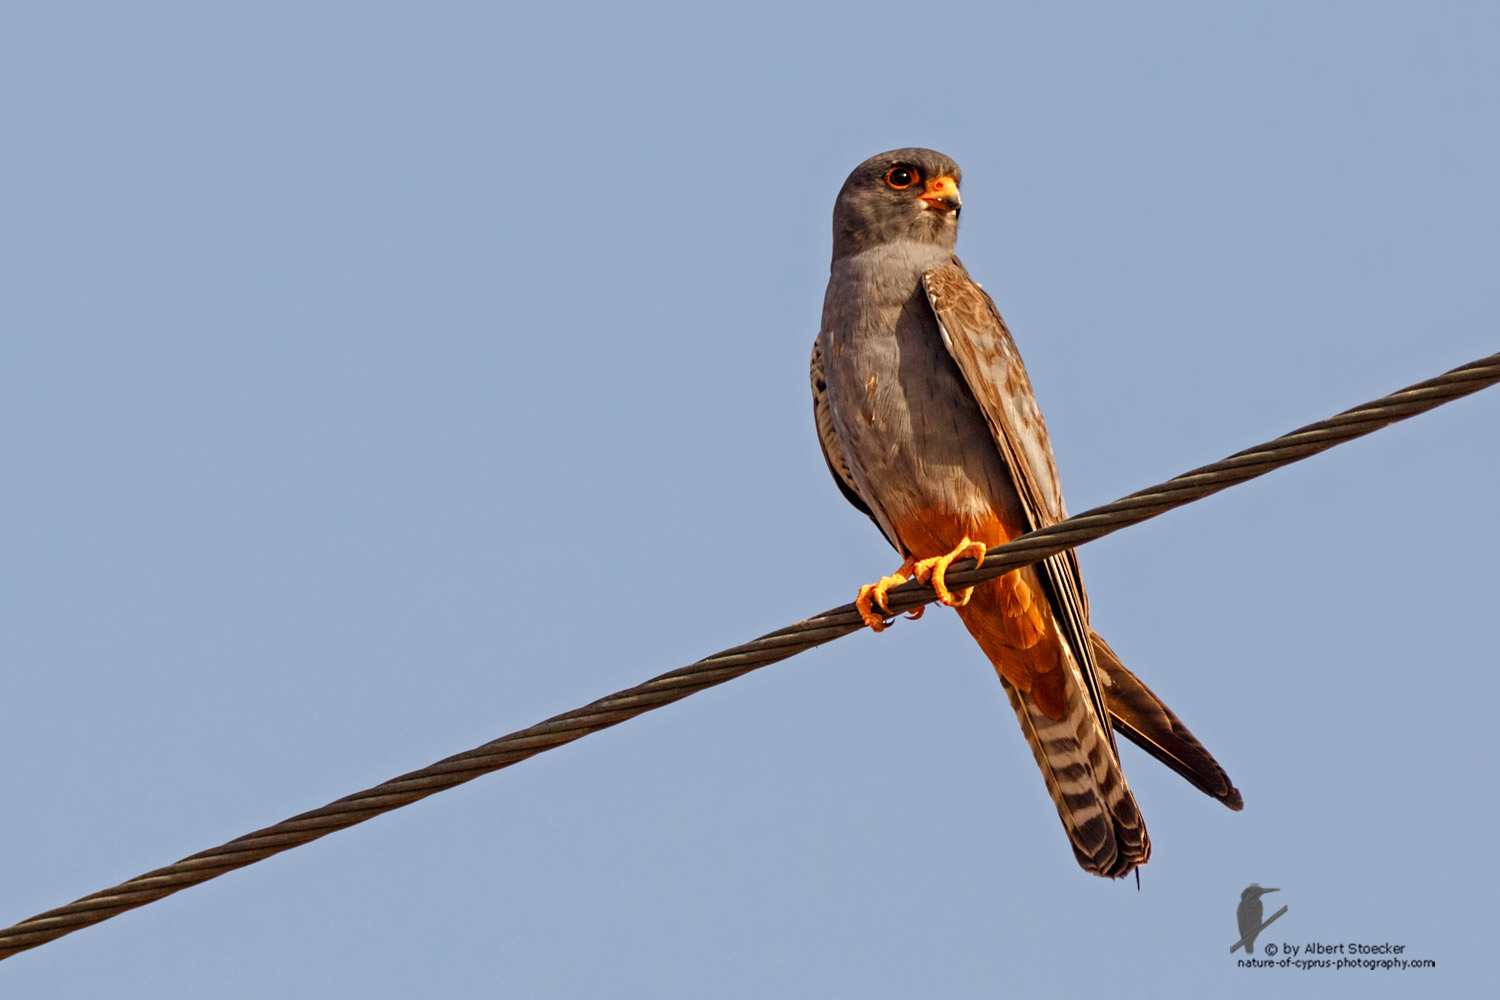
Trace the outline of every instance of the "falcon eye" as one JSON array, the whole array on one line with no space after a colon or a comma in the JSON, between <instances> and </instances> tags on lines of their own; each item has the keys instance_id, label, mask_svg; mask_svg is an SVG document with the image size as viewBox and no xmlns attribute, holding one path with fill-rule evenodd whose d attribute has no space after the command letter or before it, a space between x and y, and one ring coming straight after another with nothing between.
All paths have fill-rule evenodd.
<instances>
[{"instance_id":1,"label":"falcon eye","mask_svg":"<svg viewBox=\"0 0 1500 1000\"><path fill-rule=\"evenodd\" d=\"M915 169L904 166L897 166L889 169L885 176L886 183L892 188L899 190L906 189L919 182L921 176Z\"/></svg>"}]
</instances>

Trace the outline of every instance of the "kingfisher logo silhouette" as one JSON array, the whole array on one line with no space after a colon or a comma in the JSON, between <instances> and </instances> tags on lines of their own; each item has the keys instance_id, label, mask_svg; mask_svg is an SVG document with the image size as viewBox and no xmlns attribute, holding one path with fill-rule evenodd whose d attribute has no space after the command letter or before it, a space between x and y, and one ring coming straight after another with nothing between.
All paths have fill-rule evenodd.
<instances>
[{"instance_id":1,"label":"kingfisher logo silhouette","mask_svg":"<svg viewBox=\"0 0 1500 1000\"><path fill-rule=\"evenodd\" d=\"M1288 907L1284 905L1268 919L1263 920L1264 906L1261 897L1267 893L1281 891L1276 888L1263 888L1253 883L1243 890L1236 914L1240 938L1231 948L1231 953L1243 946L1248 954L1254 954L1254 943L1258 935L1274 921L1287 912Z\"/></svg>"}]
</instances>

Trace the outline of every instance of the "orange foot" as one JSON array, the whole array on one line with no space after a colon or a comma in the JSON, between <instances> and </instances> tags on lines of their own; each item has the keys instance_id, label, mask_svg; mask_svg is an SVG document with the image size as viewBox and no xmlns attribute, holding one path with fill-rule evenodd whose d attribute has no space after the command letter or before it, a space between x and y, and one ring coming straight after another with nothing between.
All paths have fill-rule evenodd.
<instances>
[{"instance_id":1,"label":"orange foot","mask_svg":"<svg viewBox=\"0 0 1500 1000\"><path fill-rule=\"evenodd\" d=\"M858 610L866 625L877 633L888 627L888 621L893 615L888 605L887 593L889 589L906 582L910 577L914 564L912 558L907 558L896 572L880 579L876 583L862 586L855 603ZM920 607L906 616L912 619L920 618L925 608ZM885 614L877 613L876 606Z\"/></svg>"},{"instance_id":2,"label":"orange foot","mask_svg":"<svg viewBox=\"0 0 1500 1000\"><path fill-rule=\"evenodd\" d=\"M952 607L966 605L971 597L973 588L966 588L956 597L946 586L945 575L950 564L962 558L973 557L976 561L976 568L981 565L987 549L983 543L972 541L966 534L962 542L947 554L918 561L913 565L913 574L919 581L932 587L943 604Z\"/></svg>"}]
</instances>

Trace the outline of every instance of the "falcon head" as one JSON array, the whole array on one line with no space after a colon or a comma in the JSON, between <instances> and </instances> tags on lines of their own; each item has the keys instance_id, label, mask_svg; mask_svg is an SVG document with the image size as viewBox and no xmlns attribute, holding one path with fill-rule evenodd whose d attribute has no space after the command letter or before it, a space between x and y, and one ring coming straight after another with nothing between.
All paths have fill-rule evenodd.
<instances>
[{"instance_id":1,"label":"falcon head","mask_svg":"<svg viewBox=\"0 0 1500 1000\"><path fill-rule=\"evenodd\" d=\"M842 186L835 205L833 219L835 260L885 243L907 241L934 244L951 251L955 245L961 201L959 193L962 172L954 161L938 152L921 148L905 148L878 154L856 167Z\"/></svg>"}]
</instances>

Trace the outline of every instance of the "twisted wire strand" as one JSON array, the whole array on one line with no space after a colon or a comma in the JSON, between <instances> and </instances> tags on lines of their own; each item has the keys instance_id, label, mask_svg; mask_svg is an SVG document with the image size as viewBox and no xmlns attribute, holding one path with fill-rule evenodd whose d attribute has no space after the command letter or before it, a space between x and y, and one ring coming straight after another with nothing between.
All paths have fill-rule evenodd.
<instances>
[{"instance_id":1,"label":"twisted wire strand","mask_svg":"<svg viewBox=\"0 0 1500 1000\"><path fill-rule=\"evenodd\" d=\"M180 860L0 930L1 959L439 792L861 629L864 622L852 604L845 604L490 742ZM990 549L977 570L973 559L954 563L947 577L954 589L987 580L1119 530L1500 382L1500 354L1495 354L1305 427ZM935 600L928 587L912 581L888 592L890 608L899 614Z\"/></svg>"}]
</instances>

